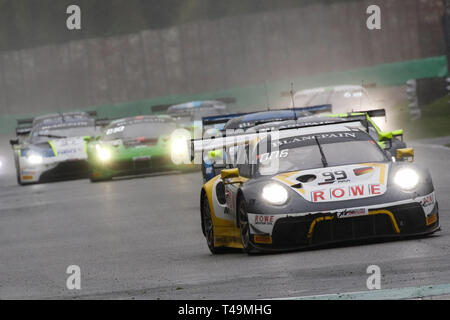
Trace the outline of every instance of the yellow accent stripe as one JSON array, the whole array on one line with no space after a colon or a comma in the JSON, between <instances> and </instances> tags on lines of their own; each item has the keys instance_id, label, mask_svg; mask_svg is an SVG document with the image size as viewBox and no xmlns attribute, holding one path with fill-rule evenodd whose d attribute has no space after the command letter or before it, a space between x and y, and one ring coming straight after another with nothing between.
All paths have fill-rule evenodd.
<instances>
[{"instance_id":1,"label":"yellow accent stripe","mask_svg":"<svg viewBox=\"0 0 450 320\"><path fill-rule=\"evenodd\" d=\"M214 178L210 180L205 184L203 188L206 193L210 209L213 227L214 239L214 245L217 247L223 247L242 248L242 242L240 236L240 231L237 227L235 221L231 221L220 218L215 215L213 203L212 198L213 187L215 183L220 177L220 174Z\"/></svg>"},{"instance_id":2,"label":"yellow accent stripe","mask_svg":"<svg viewBox=\"0 0 450 320\"><path fill-rule=\"evenodd\" d=\"M396 233L400 233L400 230L398 226L395 218L392 212L391 212L387 210L378 210L370 211L369 209L369 215L384 214L388 215L390 217L391 221L392 224Z\"/></svg>"},{"instance_id":3,"label":"yellow accent stripe","mask_svg":"<svg viewBox=\"0 0 450 320\"><path fill-rule=\"evenodd\" d=\"M385 164L373 163L364 163L359 165L373 166L381 168L380 169L380 177L379 182L384 185L385 175L386 170L386 166Z\"/></svg>"},{"instance_id":4,"label":"yellow accent stripe","mask_svg":"<svg viewBox=\"0 0 450 320\"><path fill-rule=\"evenodd\" d=\"M331 220L335 218L332 216L323 216L314 219L310 226L309 231L307 236L310 241L312 238L312 237L316 223L326 220Z\"/></svg>"},{"instance_id":5,"label":"yellow accent stripe","mask_svg":"<svg viewBox=\"0 0 450 320\"><path fill-rule=\"evenodd\" d=\"M254 242L257 243L268 244L272 244L272 237L268 235L254 235Z\"/></svg>"},{"instance_id":6,"label":"yellow accent stripe","mask_svg":"<svg viewBox=\"0 0 450 320\"><path fill-rule=\"evenodd\" d=\"M51 147L53 151L55 156L59 155L58 154L56 149L53 143L53 141L49 140L48 142Z\"/></svg>"},{"instance_id":7,"label":"yellow accent stripe","mask_svg":"<svg viewBox=\"0 0 450 320\"><path fill-rule=\"evenodd\" d=\"M281 174L275 177L275 179L277 179L287 184L289 187L294 184L292 181L287 180L287 178L291 176L300 172L301 171L296 171L294 172L290 172ZM305 192L303 188L293 188L304 194L305 194Z\"/></svg>"},{"instance_id":8,"label":"yellow accent stripe","mask_svg":"<svg viewBox=\"0 0 450 320\"><path fill-rule=\"evenodd\" d=\"M396 233L400 233L400 230L398 226L395 218L392 212L391 212L387 210L378 210L370 211L370 209L368 215L384 214L388 215L390 217L392 225ZM331 216L323 216L315 219L313 221L310 226L309 231L307 236L310 241L311 241L314 230L316 224L322 221L331 220L335 217Z\"/></svg>"}]
</instances>

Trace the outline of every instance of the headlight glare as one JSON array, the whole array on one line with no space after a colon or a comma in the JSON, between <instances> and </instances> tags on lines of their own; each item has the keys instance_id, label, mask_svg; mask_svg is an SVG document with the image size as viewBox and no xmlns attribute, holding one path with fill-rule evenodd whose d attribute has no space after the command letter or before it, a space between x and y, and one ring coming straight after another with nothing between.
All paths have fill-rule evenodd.
<instances>
[{"instance_id":1,"label":"headlight glare","mask_svg":"<svg viewBox=\"0 0 450 320\"><path fill-rule=\"evenodd\" d=\"M176 155L182 155L187 154L188 150L187 143L187 139L189 138L183 137L175 137L172 143L172 153Z\"/></svg>"},{"instance_id":2,"label":"headlight glare","mask_svg":"<svg viewBox=\"0 0 450 320\"><path fill-rule=\"evenodd\" d=\"M411 168L401 168L395 173L394 178L394 183L402 189L408 191L413 189L418 185L419 181L419 175L416 170L415 170Z\"/></svg>"},{"instance_id":3,"label":"headlight glare","mask_svg":"<svg viewBox=\"0 0 450 320\"><path fill-rule=\"evenodd\" d=\"M262 194L262 198L268 202L275 205L282 205L286 203L288 199L288 193L286 189L287 188L285 188L279 184L275 183L271 183L263 187Z\"/></svg>"},{"instance_id":4,"label":"headlight glare","mask_svg":"<svg viewBox=\"0 0 450 320\"><path fill-rule=\"evenodd\" d=\"M27 160L29 164L34 165L42 164L43 162L43 158L42 156L38 154L33 153L28 155Z\"/></svg>"},{"instance_id":5,"label":"headlight glare","mask_svg":"<svg viewBox=\"0 0 450 320\"><path fill-rule=\"evenodd\" d=\"M100 160L104 162L109 160L111 157L111 152L107 149L99 145L96 145L97 155Z\"/></svg>"}]
</instances>

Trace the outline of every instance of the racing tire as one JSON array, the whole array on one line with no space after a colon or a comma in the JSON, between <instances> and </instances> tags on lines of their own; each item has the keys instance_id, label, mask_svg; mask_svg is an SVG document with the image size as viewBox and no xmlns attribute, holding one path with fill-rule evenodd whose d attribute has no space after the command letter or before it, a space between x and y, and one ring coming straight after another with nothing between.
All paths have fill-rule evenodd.
<instances>
[{"instance_id":1,"label":"racing tire","mask_svg":"<svg viewBox=\"0 0 450 320\"><path fill-rule=\"evenodd\" d=\"M245 203L245 200L241 198L238 204L238 218L240 233L243 249L243 251L249 254L253 253L255 250L251 242L250 237L250 229L248 220L248 216Z\"/></svg>"},{"instance_id":2,"label":"racing tire","mask_svg":"<svg viewBox=\"0 0 450 320\"><path fill-rule=\"evenodd\" d=\"M25 185L21 180L20 175L20 171L19 162L17 156L13 157L15 158L16 176L16 177L18 185L22 185L21 186Z\"/></svg>"},{"instance_id":3,"label":"racing tire","mask_svg":"<svg viewBox=\"0 0 450 320\"><path fill-rule=\"evenodd\" d=\"M214 231L212 219L208 199L204 193L202 203L203 207L202 212L202 220L203 230L207 243L208 247L212 254L218 254L230 252L230 249L225 247L215 247L214 242Z\"/></svg>"},{"instance_id":4,"label":"racing tire","mask_svg":"<svg viewBox=\"0 0 450 320\"><path fill-rule=\"evenodd\" d=\"M99 182L111 181L112 179L112 177L100 178L93 177L92 171L90 171L89 174L89 178L90 182L94 183Z\"/></svg>"}]
</instances>

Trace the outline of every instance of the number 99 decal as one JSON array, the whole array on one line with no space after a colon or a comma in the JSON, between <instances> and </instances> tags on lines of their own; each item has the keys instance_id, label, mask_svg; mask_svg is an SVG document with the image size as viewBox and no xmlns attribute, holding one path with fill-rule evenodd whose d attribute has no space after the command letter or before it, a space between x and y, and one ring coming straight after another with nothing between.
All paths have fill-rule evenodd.
<instances>
[{"instance_id":1,"label":"number 99 decal","mask_svg":"<svg viewBox=\"0 0 450 320\"><path fill-rule=\"evenodd\" d=\"M332 183L335 181L343 180L347 179L347 174L342 170L337 170L339 171L329 172L324 172L321 174L325 177L324 182L327 183Z\"/></svg>"}]
</instances>

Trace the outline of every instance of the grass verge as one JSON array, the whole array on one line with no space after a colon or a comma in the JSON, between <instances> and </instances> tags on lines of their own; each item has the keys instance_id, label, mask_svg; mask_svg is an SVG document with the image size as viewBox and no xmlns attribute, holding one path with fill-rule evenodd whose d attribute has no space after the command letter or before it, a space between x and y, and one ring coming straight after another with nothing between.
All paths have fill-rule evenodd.
<instances>
[{"instance_id":1,"label":"grass verge","mask_svg":"<svg viewBox=\"0 0 450 320\"><path fill-rule=\"evenodd\" d=\"M410 117L408 107L408 102L396 107L399 112L395 116L394 120L397 127L404 129L405 135L405 139L420 139L446 136L450 135L450 105L449 103L450 97L445 96L422 108L422 117L417 120L411 120Z\"/></svg>"}]
</instances>

